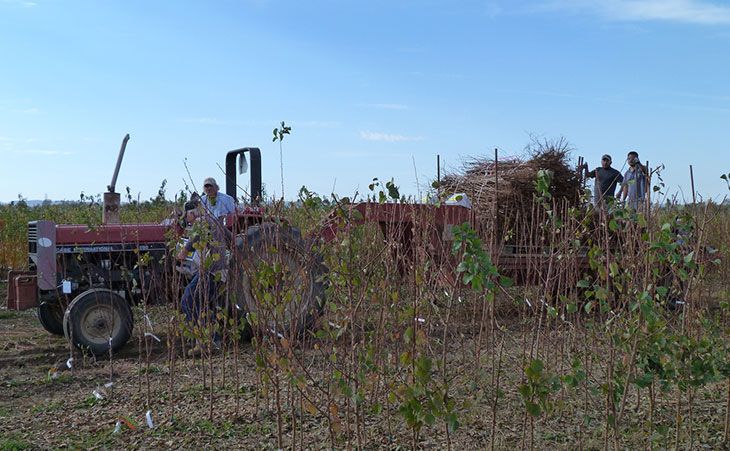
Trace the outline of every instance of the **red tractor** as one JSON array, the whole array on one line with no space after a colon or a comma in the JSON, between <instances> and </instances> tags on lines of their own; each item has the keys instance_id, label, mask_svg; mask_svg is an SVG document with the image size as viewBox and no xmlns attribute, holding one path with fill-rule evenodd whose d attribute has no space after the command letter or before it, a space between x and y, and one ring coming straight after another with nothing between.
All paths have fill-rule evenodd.
<instances>
[{"instance_id":1,"label":"red tractor","mask_svg":"<svg viewBox=\"0 0 730 451\"><path fill-rule=\"evenodd\" d=\"M170 291L170 277L180 277L171 268L172 254L169 243L174 243L183 231L176 220L171 219L159 224L119 224L120 195L115 192L115 184L128 138L127 134L122 144L111 184L104 196L102 225L56 224L48 220L31 221L28 225L29 271L10 271L8 278L8 308L14 310L37 308L38 318L45 329L53 334L64 335L78 347L99 354L119 350L129 339L133 329L132 305L178 296L180 292ZM264 214L264 209L258 205L261 194L261 157L259 148L248 147L229 151L226 156L226 193L236 198L236 163L248 153L250 164L250 200L223 220L235 237L229 268L228 291L237 294L234 306L243 314L257 311L261 294L252 287L245 268L256 262L265 262L273 258L285 264L297 289L297 302L275 310L274 316L266 319L268 330L275 328L277 333L290 334L307 327L319 311L325 295L324 265L310 244L316 240L303 238L298 230ZM358 222L377 222L386 236L395 236L407 253L413 239L412 226L420 216L434 223L433 243L450 240L450 226L470 220L470 209L456 205L366 203L351 205L358 213ZM339 225L330 220L315 237L326 241L335 239Z\"/></svg>"}]
</instances>

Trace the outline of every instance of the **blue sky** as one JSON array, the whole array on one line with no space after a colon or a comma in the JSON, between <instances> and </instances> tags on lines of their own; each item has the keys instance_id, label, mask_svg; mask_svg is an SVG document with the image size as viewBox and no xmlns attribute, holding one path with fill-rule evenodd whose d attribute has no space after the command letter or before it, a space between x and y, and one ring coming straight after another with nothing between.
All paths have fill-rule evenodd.
<instances>
[{"instance_id":1,"label":"blue sky","mask_svg":"<svg viewBox=\"0 0 730 451\"><path fill-rule=\"evenodd\" d=\"M730 172L727 147L730 113L730 3L701 0L371 1L235 1L199 2L0 0L0 201L16 200L18 193L29 199L77 199L80 193L101 194L109 183L123 134L132 135L117 185L119 191L128 186L143 199L154 197L162 179L168 179L168 196L184 187L188 168L196 185L211 174L220 180L225 151L244 146L261 147L267 193L281 195L278 146L270 133L283 119L293 130L283 143L285 197L292 199L302 185L322 194L365 192L372 178L395 179L405 193L418 194L435 177L436 153L452 169L471 156L491 155L497 146L502 156L521 155L532 134L548 138L563 136L594 166L608 152L620 170L627 151L635 148L652 166L663 163L666 192L690 200L689 165L694 167L696 187L703 197L719 200L729 191L719 175Z\"/></svg>"}]
</instances>

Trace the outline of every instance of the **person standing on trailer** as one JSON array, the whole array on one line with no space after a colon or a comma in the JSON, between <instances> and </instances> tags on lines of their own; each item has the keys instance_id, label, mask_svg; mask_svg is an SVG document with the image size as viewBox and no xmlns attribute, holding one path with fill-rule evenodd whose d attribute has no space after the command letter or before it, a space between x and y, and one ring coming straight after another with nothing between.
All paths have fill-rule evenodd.
<instances>
[{"instance_id":1,"label":"person standing on trailer","mask_svg":"<svg viewBox=\"0 0 730 451\"><path fill-rule=\"evenodd\" d=\"M621 200L626 202L627 207L637 210L642 207L646 194L646 187L647 177L646 168L640 163L639 154L635 151L630 151L627 155L627 161L629 168L624 175L621 196Z\"/></svg>"},{"instance_id":2,"label":"person standing on trailer","mask_svg":"<svg viewBox=\"0 0 730 451\"><path fill-rule=\"evenodd\" d=\"M601 161L601 167L598 167L591 171L588 171L588 164L584 162L583 167L585 173L585 177L596 179L594 190L594 203L596 207L600 206L604 208L609 204L613 203L617 185L623 182L623 177L620 172L611 166L612 160L610 154L603 154Z\"/></svg>"}]
</instances>

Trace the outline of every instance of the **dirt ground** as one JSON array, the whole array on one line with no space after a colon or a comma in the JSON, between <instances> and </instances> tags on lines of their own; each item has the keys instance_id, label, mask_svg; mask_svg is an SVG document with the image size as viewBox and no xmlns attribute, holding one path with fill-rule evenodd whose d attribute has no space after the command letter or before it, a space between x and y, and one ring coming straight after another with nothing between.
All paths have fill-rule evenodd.
<instances>
[{"instance_id":1,"label":"dirt ground","mask_svg":"<svg viewBox=\"0 0 730 451\"><path fill-rule=\"evenodd\" d=\"M0 284L0 394L0 450L69 448L74 449L277 449L277 419L271 404L257 397L258 376L254 366L255 356L251 343L241 344L238 350L238 385L233 382L234 357L229 350L208 360L180 358L172 366L162 330L166 311L162 306L151 314L162 342L153 346L147 359L137 329L130 343L112 359L94 360L76 353L69 369L67 363L71 353L65 338L49 335L38 323L34 310L15 312L4 310L6 285ZM579 442L587 449L603 449L605 425L602 416L606 399L599 392L572 397L561 395L549 420L535 420L533 449L576 449ZM524 437L530 425L517 389L522 374L520 353L521 333L518 324L507 330L501 374L503 379L496 422L495 448L500 449L530 448ZM473 404L459 415L460 427L447 438L443 423L422 429L419 447L425 449L446 449L448 439L454 449L484 449L490 446L491 414L494 396L477 381L454 388L454 397L469 397ZM647 414L643 407L629 408L619 448L673 448L676 405L669 398L656 409L654 421L661 425L651 436L645 433ZM722 449L725 392L723 384L696 393L693 426L693 449ZM411 436L397 408L370 414L364 422L365 449L399 449L411 447ZM331 449L329 425L324 416L313 413L306 415L294 434L296 442L290 444L292 434L290 421L284 421L285 448ZM202 382L212 369L214 376L214 391ZM356 447L342 438L335 444L336 448ZM628 406L639 405L637 395L631 393ZM679 447L690 448L683 434ZM147 424L147 411L152 419L152 429Z\"/></svg>"}]
</instances>

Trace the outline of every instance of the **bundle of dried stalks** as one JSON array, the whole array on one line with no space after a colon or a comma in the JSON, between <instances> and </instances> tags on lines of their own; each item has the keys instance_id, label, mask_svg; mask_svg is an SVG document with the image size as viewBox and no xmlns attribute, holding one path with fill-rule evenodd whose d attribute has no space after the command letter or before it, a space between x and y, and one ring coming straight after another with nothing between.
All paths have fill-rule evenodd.
<instances>
[{"instance_id":1,"label":"bundle of dried stalks","mask_svg":"<svg viewBox=\"0 0 730 451\"><path fill-rule=\"evenodd\" d=\"M464 163L462 169L446 175L442 181L442 191L448 193L466 193L472 204L477 221L481 228L499 232L509 229L520 217L525 218L529 217L536 193L536 181L539 170L549 170L552 175L550 193L555 201L566 201L572 204L577 204L579 198L581 183L580 175L570 162L569 158L571 149L569 143L563 138L552 140L542 140L533 138L532 142L525 148L526 158L514 158L499 160L496 165L493 157L482 156L472 158Z\"/></svg>"}]
</instances>

